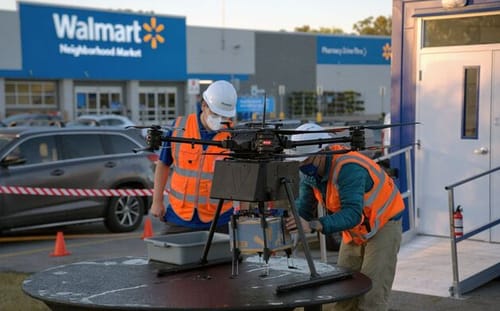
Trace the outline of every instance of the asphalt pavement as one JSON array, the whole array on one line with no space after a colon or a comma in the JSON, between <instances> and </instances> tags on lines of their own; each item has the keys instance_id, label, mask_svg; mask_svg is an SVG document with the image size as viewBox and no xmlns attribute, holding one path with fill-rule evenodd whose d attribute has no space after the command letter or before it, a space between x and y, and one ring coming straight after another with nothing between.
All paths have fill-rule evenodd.
<instances>
[{"instance_id":1,"label":"asphalt pavement","mask_svg":"<svg viewBox=\"0 0 500 311\"><path fill-rule=\"evenodd\" d=\"M0 236L0 272L11 272L35 273L52 267L81 261L121 257L126 256L147 257L147 243L142 240L145 228L142 227L131 233L117 234L109 233L101 223L94 224L73 226L61 228L4 234ZM453 311L468 310L496 311L500 309L500 279L496 279L460 298L442 297L398 291L392 291L389 310L398 311L447 310ZM58 231L63 232L65 249L71 254L65 256L50 256L55 251L56 241L56 235ZM153 236L160 235L162 228L162 222L152 219ZM319 261L320 255L319 248L311 245L312 256ZM328 255L328 263L336 264L336 252L330 251ZM330 310L331 306L323 306L323 310Z\"/></svg>"}]
</instances>

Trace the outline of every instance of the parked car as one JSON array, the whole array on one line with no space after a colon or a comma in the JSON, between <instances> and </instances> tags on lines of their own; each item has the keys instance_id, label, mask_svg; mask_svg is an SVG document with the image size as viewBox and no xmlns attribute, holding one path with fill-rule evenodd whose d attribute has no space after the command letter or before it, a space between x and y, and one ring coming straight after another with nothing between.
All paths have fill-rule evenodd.
<instances>
[{"instance_id":1,"label":"parked car","mask_svg":"<svg viewBox=\"0 0 500 311\"><path fill-rule=\"evenodd\" d=\"M109 127L124 128L128 126L132 126L135 124L130 119L126 117L121 115L109 114L103 114L99 115L82 115L78 117L73 121L68 122L68 126L102 126Z\"/></svg>"},{"instance_id":2,"label":"parked car","mask_svg":"<svg viewBox=\"0 0 500 311\"><path fill-rule=\"evenodd\" d=\"M26 126L51 126L64 127L65 124L60 116L51 114L31 113L22 113L18 114L12 115L4 119L0 122L0 126L3 127Z\"/></svg>"},{"instance_id":3,"label":"parked car","mask_svg":"<svg viewBox=\"0 0 500 311\"><path fill-rule=\"evenodd\" d=\"M78 117L74 120L67 123L67 127L89 127L87 126L94 127L117 128L127 128L135 125L135 123L126 116L111 114L102 114L100 115L82 115ZM135 131L139 132L144 138L147 133L147 129L135 129Z\"/></svg>"},{"instance_id":4,"label":"parked car","mask_svg":"<svg viewBox=\"0 0 500 311\"><path fill-rule=\"evenodd\" d=\"M40 128L14 127L0 129L0 186L26 189L32 187L50 188L53 193L62 189L97 189L101 191L108 189L149 189L153 188L154 166L157 156L152 152L132 150L146 147L144 141L136 132L122 129L76 128ZM150 196L133 194L120 196L85 196L10 194L0 191L0 232L92 222L103 221L111 232L125 232L132 231L139 227L150 205Z\"/></svg>"}]
</instances>

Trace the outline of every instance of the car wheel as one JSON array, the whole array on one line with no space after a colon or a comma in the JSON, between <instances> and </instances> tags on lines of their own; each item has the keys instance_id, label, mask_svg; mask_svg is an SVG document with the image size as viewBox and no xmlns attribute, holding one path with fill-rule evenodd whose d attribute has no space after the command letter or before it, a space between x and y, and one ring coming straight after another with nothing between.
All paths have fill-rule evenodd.
<instances>
[{"instance_id":1,"label":"car wheel","mask_svg":"<svg viewBox=\"0 0 500 311\"><path fill-rule=\"evenodd\" d=\"M110 202L107 210L106 221L106 225L109 230L113 232L128 232L133 231L141 225L144 213L144 201L141 197L135 196L122 196L120 197L114 197Z\"/></svg>"}]
</instances>

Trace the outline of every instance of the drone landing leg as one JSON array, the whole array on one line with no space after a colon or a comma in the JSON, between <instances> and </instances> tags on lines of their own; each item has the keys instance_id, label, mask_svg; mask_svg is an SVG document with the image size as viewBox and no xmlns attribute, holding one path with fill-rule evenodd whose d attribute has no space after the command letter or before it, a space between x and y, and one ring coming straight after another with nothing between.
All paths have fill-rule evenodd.
<instances>
[{"instance_id":1,"label":"drone landing leg","mask_svg":"<svg viewBox=\"0 0 500 311\"><path fill-rule=\"evenodd\" d=\"M297 227L299 238L302 242L306 259L310 270L311 275L309 280L302 281L278 286L276 290L277 295L291 290L310 287L344 279L352 276L352 272L344 272L324 275L322 276L317 273L310 251L300 219L298 212L295 205L291 187L290 186L290 181L283 177L282 182L284 184L291 209Z\"/></svg>"},{"instance_id":2,"label":"drone landing leg","mask_svg":"<svg viewBox=\"0 0 500 311\"><path fill-rule=\"evenodd\" d=\"M271 253L269 247L268 249L267 232L268 225L267 223L265 213L265 205L263 201L259 201L258 204L259 212L261 220L261 227L263 231L263 258L266 266L265 275L269 275L269 260Z\"/></svg>"},{"instance_id":3,"label":"drone landing leg","mask_svg":"<svg viewBox=\"0 0 500 311\"><path fill-rule=\"evenodd\" d=\"M294 201L292 189L290 187L289 182L286 178L282 178L282 183L284 184L293 217L294 217L298 232L299 238L303 245L305 257L308 264L311 275L311 278L317 277L319 276L316 271L315 267L305 235L300 219L300 217L296 209Z\"/></svg>"},{"instance_id":4,"label":"drone landing leg","mask_svg":"<svg viewBox=\"0 0 500 311\"><path fill-rule=\"evenodd\" d=\"M206 264L207 262L208 253L210 249L213 238L217 225L224 201L224 199L220 199L213 219L211 224L208 237L204 247L203 254L200 260L200 264Z\"/></svg>"},{"instance_id":5,"label":"drone landing leg","mask_svg":"<svg viewBox=\"0 0 500 311\"><path fill-rule=\"evenodd\" d=\"M236 277L239 273L239 267L240 251L238 243L236 233L237 235L237 216L233 214L232 216L231 214L231 219L232 241L233 246L232 255L232 277Z\"/></svg>"}]
</instances>

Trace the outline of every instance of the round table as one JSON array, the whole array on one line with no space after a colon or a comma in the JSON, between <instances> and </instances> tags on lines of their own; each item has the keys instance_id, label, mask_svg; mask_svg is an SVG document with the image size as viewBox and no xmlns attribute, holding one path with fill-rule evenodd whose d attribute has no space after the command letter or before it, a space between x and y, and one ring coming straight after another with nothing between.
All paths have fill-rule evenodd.
<instances>
[{"instance_id":1,"label":"round table","mask_svg":"<svg viewBox=\"0 0 500 311\"><path fill-rule=\"evenodd\" d=\"M53 310L292 310L297 307L303 307L307 310L321 310L322 305L359 296L370 290L372 280L360 273L354 273L348 278L319 285L296 289L283 293L276 293L277 286L312 279L309 273L302 268L291 268L282 263L274 264L270 261L267 275L263 273L266 269L263 263L245 260L239 264L237 276L231 276L231 263L209 266L204 266L196 269L159 276L158 269L164 269L165 265L140 257L122 257L110 259L80 262L58 266L33 274L24 281L22 290L30 296L44 302ZM339 268L331 266L333 270L327 273L345 273Z\"/></svg>"}]
</instances>

